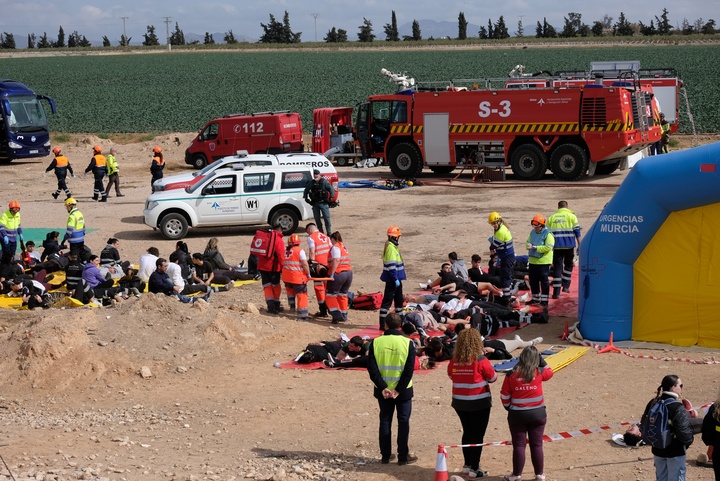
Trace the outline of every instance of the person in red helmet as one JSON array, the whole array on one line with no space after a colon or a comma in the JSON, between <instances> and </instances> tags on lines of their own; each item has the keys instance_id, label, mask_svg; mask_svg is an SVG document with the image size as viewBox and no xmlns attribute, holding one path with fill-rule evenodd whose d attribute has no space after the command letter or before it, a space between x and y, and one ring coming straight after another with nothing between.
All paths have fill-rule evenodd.
<instances>
[{"instance_id":1,"label":"person in red helmet","mask_svg":"<svg viewBox=\"0 0 720 481\"><path fill-rule=\"evenodd\" d=\"M93 147L93 155L88 166L85 170L86 174L92 171L94 178L93 200L101 202L107 202L107 195L103 183L104 178L107 176L107 162L106 158L102 153L102 148L97 145Z\"/></svg>"},{"instance_id":2,"label":"person in red helmet","mask_svg":"<svg viewBox=\"0 0 720 481\"><path fill-rule=\"evenodd\" d=\"M16 199L9 203L8 209L0 217L0 238L2 241L2 257L0 260L0 265L3 266L10 264L14 258L15 253L17 249L17 244L18 238L21 242L23 239L21 224L20 205Z\"/></svg>"},{"instance_id":3,"label":"person in red helmet","mask_svg":"<svg viewBox=\"0 0 720 481\"><path fill-rule=\"evenodd\" d=\"M151 165L150 169L151 175L151 189L154 182L159 179L163 178L163 171L165 167L165 163L162 148L156 145L153 149L153 156Z\"/></svg>"},{"instance_id":4,"label":"person in red helmet","mask_svg":"<svg viewBox=\"0 0 720 481\"><path fill-rule=\"evenodd\" d=\"M549 273L553 258L554 236L546 226L546 218L539 214L534 216L531 222L533 229L530 233L527 240L527 246L529 258L529 276L532 298L527 304L539 304L542 306L548 306L549 292Z\"/></svg>"},{"instance_id":5,"label":"person in red helmet","mask_svg":"<svg viewBox=\"0 0 720 481\"><path fill-rule=\"evenodd\" d=\"M72 196L71 192L67 186L66 181L68 171L73 178L74 174L71 164L66 156L62 155L60 147L55 147L53 150L55 157L47 168L45 172L49 172L54 169L54 172L57 178L58 183L57 190L52 195L56 200L59 196L61 191L65 191L66 198L71 198Z\"/></svg>"},{"instance_id":6,"label":"person in red helmet","mask_svg":"<svg viewBox=\"0 0 720 481\"><path fill-rule=\"evenodd\" d=\"M282 269L282 281L285 283L289 306L296 311L298 321L308 321L308 304L307 283L310 276L310 271L307 256L305 252L300 246L301 241L297 234L293 234L289 237L287 247L285 252Z\"/></svg>"}]
</instances>

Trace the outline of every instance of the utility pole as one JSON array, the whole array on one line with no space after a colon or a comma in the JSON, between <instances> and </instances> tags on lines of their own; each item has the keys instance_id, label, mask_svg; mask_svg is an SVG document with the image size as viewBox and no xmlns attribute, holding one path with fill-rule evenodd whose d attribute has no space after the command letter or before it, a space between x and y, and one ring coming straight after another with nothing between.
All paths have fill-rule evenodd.
<instances>
[{"instance_id":1,"label":"utility pole","mask_svg":"<svg viewBox=\"0 0 720 481\"><path fill-rule=\"evenodd\" d=\"M163 17L165 18L164 22L166 23L166 36L167 48L169 52L171 49L170 37L169 30L169 26L172 17Z\"/></svg>"},{"instance_id":2,"label":"utility pole","mask_svg":"<svg viewBox=\"0 0 720 481\"><path fill-rule=\"evenodd\" d=\"M127 44L126 27L126 20L130 17L119 17L122 19L123 23L123 46L130 46Z\"/></svg>"},{"instance_id":3,"label":"utility pole","mask_svg":"<svg viewBox=\"0 0 720 481\"><path fill-rule=\"evenodd\" d=\"M315 38L315 42L317 42L317 18L319 15L319 13L313 13L311 14L314 18L314 24Z\"/></svg>"}]
</instances>

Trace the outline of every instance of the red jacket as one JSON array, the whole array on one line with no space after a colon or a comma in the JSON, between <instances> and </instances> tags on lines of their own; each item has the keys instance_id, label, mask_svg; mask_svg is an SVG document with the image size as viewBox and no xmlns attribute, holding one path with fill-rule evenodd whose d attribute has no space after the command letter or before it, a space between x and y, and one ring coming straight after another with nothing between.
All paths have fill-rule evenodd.
<instances>
[{"instance_id":1,"label":"red jacket","mask_svg":"<svg viewBox=\"0 0 720 481\"><path fill-rule=\"evenodd\" d=\"M554 374L550 366L537 369L535 377L531 382L526 383L518 379L519 372L515 371L505 377L501 391L501 400L505 409L509 411L508 420L511 422L525 422L544 418L546 416L542 384L545 381L549 380Z\"/></svg>"},{"instance_id":2,"label":"red jacket","mask_svg":"<svg viewBox=\"0 0 720 481\"><path fill-rule=\"evenodd\" d=\"M262 256L258 256L258 271L275 272L281 272L282 268L285 250L281 232L273 230L272 235L276 237L274 240L274 250L272 255L267 257Z\"/></svg>"},{"instance_id":3,"label":"red jacket","mask_svg":"<svg viewBox=\"0 0 720 481\"><path fill-rule=\"evenodd\" d=\"M453 384L452 391L452 401L451 406L460 411L474 411L482 409L490 409L492 402L491 394L488 384L496 381L497 375L492 365L486 357L482 356L470 364L456 364L454 360L451 360L447 369L448 374L451 379Z\"/></svg>"}]
</instances>

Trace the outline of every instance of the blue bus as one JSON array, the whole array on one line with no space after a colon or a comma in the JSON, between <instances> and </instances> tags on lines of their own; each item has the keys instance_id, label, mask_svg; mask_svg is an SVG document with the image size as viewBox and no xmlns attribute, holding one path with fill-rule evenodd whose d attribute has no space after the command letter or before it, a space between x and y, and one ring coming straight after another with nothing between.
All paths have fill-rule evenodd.
<instances>
[{"instance_id":1,"label":"blue bus","mask_svg":"<svg viewBox=\"0 0 720 481\"><path fill-rule=\"evenodd\" d=\"M15 159L42 157L49 155L50 151L50 137L48 123L44 108L39 101L44 100L48 102L54 114L56 110L56 105L54 100L46 96L38 95L28 87L19 82L6 79L0 79L0 163L7 163Z\"/></svg>"}]
</instances>

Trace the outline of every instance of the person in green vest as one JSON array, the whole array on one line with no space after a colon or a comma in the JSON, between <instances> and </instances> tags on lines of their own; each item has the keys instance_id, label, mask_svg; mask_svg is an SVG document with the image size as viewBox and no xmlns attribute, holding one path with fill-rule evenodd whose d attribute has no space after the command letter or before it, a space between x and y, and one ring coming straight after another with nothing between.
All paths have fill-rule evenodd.
<instances>
[{"instance_id":1,"label":"person in green vest","mask_svg":"<svg viewBox=\"0 0 720 481\"><path fill-rule=\"evenodd\" d=\"M386 315L385 323L387 328L383 334L372 341L368 351L368 372L374 385L374 396L378 401L380 411L379 440L382 464L388 464L392 458L392 425L393 413L397 410L398 425L397 444L397 462L400 466L417 462L417 457L409 453L409 437L413 392L412 378L414 371L416 354L413 341L404 336L400 329L402 318L395 312Z\"/></svg>"},{"instance_id":2,"label":"person in green vest","mask_svg":"<svg viewBox=\"0 0 720 481\"><path fill-rule=\"evenodd\" d=\"M554 237L550 230L546 228L546 218L539 214L533 217L531 224L533 228L528 237L527 242L527 246L529 258L529 276L532 298L527 304L538 304L541 306L548 306L549 292L549 272L553 259Z\"/></svg>"},{"instance_id":3,"label":"person in green vest","mask_svg":"<svg viewBox=\"0 0 720 481\"><path fill-rule=\"evenodd\" d=\"M107 163L108 183L105 192L106 196L109 196L110 191L114 184L114 186L117 198L125 196L121 193L119 185L119 168L116 156L117 151L113 146L110 150L108 155L106 159Z\"/></svg>"}]
</instances>

